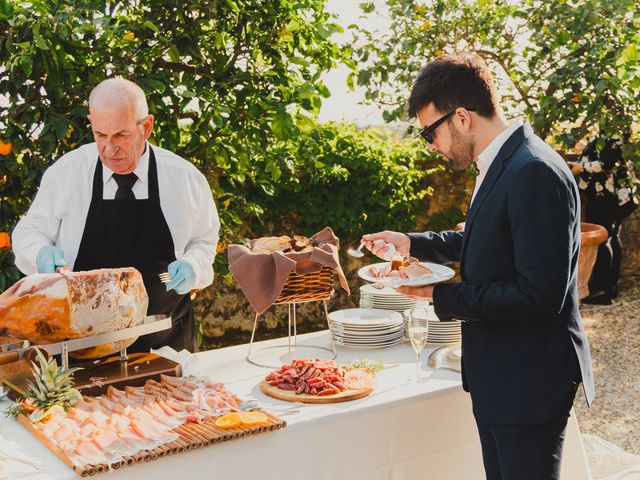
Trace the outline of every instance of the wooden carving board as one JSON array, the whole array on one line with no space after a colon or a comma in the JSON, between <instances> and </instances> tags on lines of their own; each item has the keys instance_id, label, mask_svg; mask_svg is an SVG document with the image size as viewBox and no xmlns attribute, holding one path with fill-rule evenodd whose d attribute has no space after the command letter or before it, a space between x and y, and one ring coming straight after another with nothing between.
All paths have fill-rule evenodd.
<instances>
[{"instance_id":1,"label":"wooden carving board","mask_svg":"<svg viewBox=\"0 0 640 480\"><path fill-rule=\"evenodd\" d=\"M35 428L32 423L27 417L21 414L16 417L19 423L23 425L26 428L39 440L48 448L59 458L71 468L74 469L74 464L68 457L65 452L61 449L54 443L47 438L41 431Z\"/></svg>"},{"instance_id":2,"label":"wooden carving board","mask_svg":"<svg viewBox=\"0 0 640 480\"><path fill-rule=\"evenodd\" d=\"M366 397L372 393L373 388L357 390L346 390L338 394L322 396L306 394L296 394L295 391L285 390L279 388L271 385L266 381L262 381L259 385L262 392L274 398L292 402L313 403L317 404L334 403L354 400Z\"/></svg>"},{"instance_id":3,"label":"wooden carving board","mask_svg":"<svg viewBox=\"0 0 640 480\"><path fill-rule=\"evenodd\" d=\"M110 465L105 464L80 466L74 465L65 452L33 425L31 421L23 415L18 415L17 420L39 440L65 463L80 477L92 476L96 473L117 469L124 466L156 459L160 457L206 446L264 432L277 430L286 427L286 422L264 410L256 409L267 416L267 422L258 425L246 426L242 425L238 427L224 430L215 426L214 420L202 424L189 423L181 425L170 431L177 433L179 438L172 442L166 443L152 450L142 450L131 456L124 457L121 461L114 462Z\"/></svg>"}]
</instances>

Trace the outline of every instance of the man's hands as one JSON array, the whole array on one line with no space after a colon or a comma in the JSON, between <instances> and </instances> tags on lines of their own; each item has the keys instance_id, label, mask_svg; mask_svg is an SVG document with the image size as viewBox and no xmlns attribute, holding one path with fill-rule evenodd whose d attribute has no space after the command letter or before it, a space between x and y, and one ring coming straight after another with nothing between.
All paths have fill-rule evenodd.
<instances>
[{"instance_id":1,"label":"man's hands","mask_svg":"<svg viewBox=\"0 0 640 480\"><path fill-rule=\"evenodd\" d=\"M36 258L36 267L38 273L55 273L57 268L66 266L66 263L64 259L64 254L62 250L51 245L44 245L38 252Z\"/></svg>"},{"instance_id":2,"label":"man's hands","mask_svg":"<svg viewBox=\"0 0 640 480\"><path fill-rule=\"evenodd\" d=\"M167 291L173 289L179 294L183 295L188 293L193 289L195 282L195 271L189 262L185 260L176 260L168 265L167 270L172 279L166 283ZM376 255L381 257L386 250L382 242L374 243L378 240L393 244L398 252L405 256L409 255L410 240L408 236L401 233L388 231L362 236L365 241L365 246ZM397 292L408 297L415 298L432 300L434 285L430 285L422 287L400 287L396 288Z\"/></svg>"},{"instance_id":3,"label":"man's hands","mask_svg":"<svg viewBox=\"0 0 640 480\"><path fill-rule=\"evenodd\" d=\"M385 231L372 234L363 235L362 239L365 241L365 246L375 255L381 258L385 258L384 256L388 249L385 245L386 243L394 245L396 250L404 257L409 256L410 244L410 239L406 234L385 230Z\"/></svg>"},{"instance_id":4,"label":"man's hands","mask_svg":"<svg viewBox=\"0 0 640 480\"><path fill-rule=\"evenodd\" d=\"M395 247L396 251L404 257L408 257L409 255L411 241L408 235L402 233L385 230L385 231L367 235L363 235L363 239L366 247L375 255L381 258L385 258L385 254L389 250L384 244L391 244ZM434 285L420 287L394 287L398 293L412 298L432 300Z\"/></svg>"},{"instance_id":5,"label":"man's hands","mask_svg":"<svg viewBox=\"0 0 640 480\"><path fill-rule=\"evenodd\" d=\"M395 288L396 292L411 298L420 299L426 299L432 302L433 296L434 285L429 285L422 287L408 287L404 286Z\"/></svg>"},{"instance_id":6,"label":"man's hands","mask_svg":"<svg viewBox=\"0 0 640 480\"><path fill-rule=\"evenodd\" d=\"M165 285L167 291L174 289L178 294L183 295L188 293L194 288L196 277L195 272L191 264L185 260L176 260L168 265L167 270L171 278Z\"/></svg>"}]
</instances>

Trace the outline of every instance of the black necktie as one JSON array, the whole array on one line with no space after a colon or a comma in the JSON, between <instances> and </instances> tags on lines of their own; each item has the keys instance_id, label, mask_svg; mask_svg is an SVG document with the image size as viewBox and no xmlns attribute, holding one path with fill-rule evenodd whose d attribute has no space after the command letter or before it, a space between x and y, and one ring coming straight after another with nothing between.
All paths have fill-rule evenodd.
<instances>
[{"instance_id":1,"label":"black necktie","mask_svg":"<svg viewBox=\"0 0 640 480\"><path fill-rule=\"evenodd\" d=\"M118 174L114 173L113 176L114 179L118 185L118 188L115 197L116 200L129 199L135 199L135 196L132 190L132 186L134 185L138 178L135 173L124 174Z\"/></svg>"}]
</instances>

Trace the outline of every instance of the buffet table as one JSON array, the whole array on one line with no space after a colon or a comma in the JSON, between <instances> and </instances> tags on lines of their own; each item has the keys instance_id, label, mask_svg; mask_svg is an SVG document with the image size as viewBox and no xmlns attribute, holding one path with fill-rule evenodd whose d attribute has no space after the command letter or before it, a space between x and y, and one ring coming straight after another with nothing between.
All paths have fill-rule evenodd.
<instances>
[{"instance_id":1,"label":"buffet table","mask_svg":"<svg viewBox=\"0 0 640 480\"><path fill-rule=\"evenodd\" d=\"M281 417L289 423L285 429L230 441L101 474L96 477L114 480L191 478L219 480L228 479L348 479L352 480L403 479L484 479L481 452L468 394L462 390L459 374L449 370L424 368L430 377L426 383L415 382L415 354L407 342L386 349L357 350L338 347L338 363L365 358L398 365L384 370L377 375L378 385L371 396L346 403L298 406L298 412ZM272 407L275 414L288 404L265 396L257 386L269 370L251 365L245 360L247 344L197 354L194 359L200 372L224 384L243 399L255 399L267 409ZM35 480L74 479L79 477L17 422L2 415L0 422L0 435L15 454L41 464L40 471L24 465L23 473L12 473L8 478ZM574 415L568 425L562 474L564 480L590 479ZM298 344L329 346L328 332L324 331L298 336ZM286 338L253 344L256 348L286 343ZM4 412L9 402L1 401L0 408ZM285 363L288 357L283 349L281 359ZM0 479L3 468L0 459ZM423 353L425 360L430 350ZM4 463L7 471L11 465Z\"/></svg>"}]
</instances>

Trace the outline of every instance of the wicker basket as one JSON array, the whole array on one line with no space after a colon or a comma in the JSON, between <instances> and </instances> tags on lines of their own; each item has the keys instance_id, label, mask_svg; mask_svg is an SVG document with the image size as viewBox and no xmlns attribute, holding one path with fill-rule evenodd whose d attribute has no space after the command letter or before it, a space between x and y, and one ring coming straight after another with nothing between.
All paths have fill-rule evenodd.
<instances>
[{"instance_id":1,"label":"wicker basket","mask_svg":"<svg viewBox=\"0 0 640 480\"><path fill-rule=\"evenodd\" d=\"M322 300L328 300L334 291L333 288L336 274L331 268L324 266L319 271L301 275L291 272L284 286L282 291L273 304L276 305L294 303L301 303Z\"/></svg>"}]
</instances>

